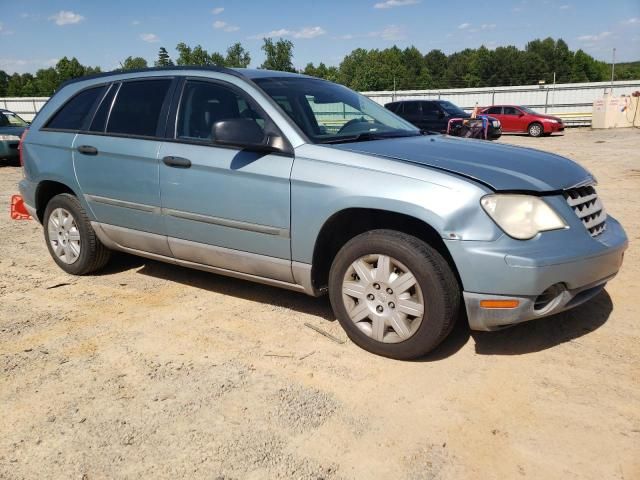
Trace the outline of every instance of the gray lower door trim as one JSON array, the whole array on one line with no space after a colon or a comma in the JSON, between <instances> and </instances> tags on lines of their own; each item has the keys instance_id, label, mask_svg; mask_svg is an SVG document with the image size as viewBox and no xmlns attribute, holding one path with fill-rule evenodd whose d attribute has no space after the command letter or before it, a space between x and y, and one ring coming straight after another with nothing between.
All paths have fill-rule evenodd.
<instances>
[{"instance_id":1,"label":"gray lower door trim","mask_svg":"<svg viewBox=\"0 0 640 480\"><path fill-rule=\"evenodd\" d=\"M166 215L178 218L201 222L233 228L265 234L277 236L281 236L287 238L289 237L289 230L282 228L228 219L199 214L172 209L162 208L162 213Z\"/></svg>"},{"instance_id":2,"label":"gray lower door trim","mask_svg":"<svg viewBox=\"0 0 640 480\"><path fill-rule=\"evenodd\" d=\"M142 204L100 196L85 194L85 199L89 202L101 203L103 204L142 211L150 213L160 213L160 208L152 205Z\"/></svg>"},{"instance_id":3,"label":"gray lower door trim","mask_svg":"<svg viewBox=\"0 0 640 480\"><path fill-rule=\"evenodd\" d=\"M97 222L90 222L101 242L109 248L156 260L278 287L302 292L316 297L320 292L315 291L311 282L311 265L266 256L187 241ZM174 251L184 257L175 258Z\"/></svg>"},{"instance_id":4,"label":"gray lower door trim","mask_svg":"<svg viewBox=\"0 0 640 480\"><path fill-rule=\"evenodd\" d=\"M126 248L167 256L172 256L167 237L163 235L155 234L112 225L95 222L90 222L93 228L101 242L109 248L119 250Z\"/></svg>"},{"instance_id":5,"label":"gray lower door trim","mask_svg":"<svg viewBox=\"0 0 640 480\"><path fill-rule=\"evenodd\" d=\"M281 281L290 282L294 281L291 269L291 261L237 250L169 237L168 242L172 253L178 259L258 276L270 278Z\"/></svg>"}]
</instances>

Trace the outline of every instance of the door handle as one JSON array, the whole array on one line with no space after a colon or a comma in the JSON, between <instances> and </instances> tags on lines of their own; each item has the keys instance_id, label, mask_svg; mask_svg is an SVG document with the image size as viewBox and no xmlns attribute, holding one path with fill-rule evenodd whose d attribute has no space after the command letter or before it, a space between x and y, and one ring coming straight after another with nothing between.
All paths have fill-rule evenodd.
<instances>
[{"instance_id":1,"label":"door handle","mask_svg":"<svg viewBox=\"0 0 640 480\"><path fill-rule=\"evenodd\" d=\"M87 155L97 155L99 151L95 147L87 145L82 145L77 148L77 151L82 154Z\"/></svg>"},{"instance_id":2,"label":"door handle","mask_svg":"<svg viewBox=\"0 0 640 480\"><path fill-rule=\"evenodd\" d=\"M170 156L165 156L162 160L164 164L171 167L180 168L191 168L191 160L182 157Z\"/></svg>"}]
</instances>

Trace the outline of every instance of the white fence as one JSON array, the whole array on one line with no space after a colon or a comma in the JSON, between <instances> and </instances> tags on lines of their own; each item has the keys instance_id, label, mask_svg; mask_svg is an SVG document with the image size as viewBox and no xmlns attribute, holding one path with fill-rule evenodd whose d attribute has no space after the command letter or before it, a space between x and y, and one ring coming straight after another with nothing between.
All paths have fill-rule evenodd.
<instances>
[{"instance_id":1,"label":"white fence","mask_svg":"<svg viewBox=\"0 0 640 480\"><path fill-rule=\"evenodd\" d=\"M602 97L605 92L611 88L611 82L593 82L591 83L581 83L549 85L496 87L433 90L391 91L363 92L366 96L383 105L395 100L420 99L446 99L466 110L471 110L475 105L484 106L504 104L523 105L534 109L541 113L547 113L561 116L570 123L590 124L594 100ZM640 90L640 80L613 82L613 94L617 96L627 95Z\"/></svg>"},{"instance_id":2,"label":"white fence","mask_svg":"<svg viewBox=\"0 0 640 480\"><path fill-rule=\"evenodd\" d=\"M12 111L27 121L31 121L35 115L42 107L48 99L48 97L12 97L8 98L0 98L0 108Z\"/></svg>"},{"instance_id":3,"label":"white fence","mask_svg":"<svg viewBox=\"0 0 640 480\"><path fill-rule=\"evenodd\" d=\"M383 104L396 100L417 99L446 99L470 111L477 102L481 107L496 104L511 104L527 106L536 110L561 116L569 123L590 124L593 102L611 88L611 82L596 82L590 83L559 84L555 85L495 87L433 90L390 91L362 92L378 103ZM48 99L45 97L24 97L20 98L0 98L0 107L13 111L26 120L31 120ZM617 81L613 83L613 95L629 95L633 92L640 90L640 79L630 81ZM335 112L334 106L326 106L329 116L339 117L342 113L346 119L350 112ZM315 109L322 110L323 105L317 105Z\"/></svg>"}]
</instances>

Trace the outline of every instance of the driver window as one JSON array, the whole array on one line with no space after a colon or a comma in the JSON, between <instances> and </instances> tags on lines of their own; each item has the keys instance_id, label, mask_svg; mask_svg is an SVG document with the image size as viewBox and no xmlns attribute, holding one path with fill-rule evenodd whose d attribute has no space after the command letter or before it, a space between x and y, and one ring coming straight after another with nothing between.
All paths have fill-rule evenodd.
<instances>
[{"instance_id":1,"label":"driver window","mask_svg":"<svg viewBox=\"0 0 640 480\"><path fill-rule=\"evenodd\" d=\"M264 130L265 120L251 105L247 100L229 88L215 83L196 81L187 81L183 92L177 120L176 138L191 140L212 140L212 128L214 123L225 120L242 118L254 120Z\"/></svg>"}]
</instances>

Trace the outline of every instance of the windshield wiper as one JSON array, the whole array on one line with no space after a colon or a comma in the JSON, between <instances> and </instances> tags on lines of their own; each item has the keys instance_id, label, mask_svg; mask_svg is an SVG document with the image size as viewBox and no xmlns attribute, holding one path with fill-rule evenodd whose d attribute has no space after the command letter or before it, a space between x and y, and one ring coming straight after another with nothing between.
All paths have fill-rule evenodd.
<instances>
[{"instance_id":1,"label":"windshield wiper","mask_svg":"<svg viewBox=\"0 0 640 480\"><path fill-rule=\"evenodd\" d=\"M318 143L325 144L331 144L348 143L366 141L393 138L416 136L420 135L419 133L415 134L411 133L405 134L401 133L401 134L396 133L394 134L375 132L363 132L356 135L336 138L325 140Z\"/></svg>"}]
</instances>

